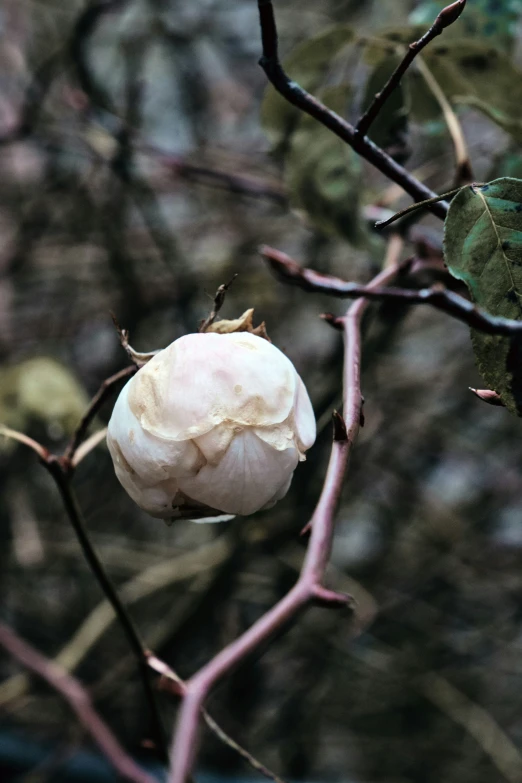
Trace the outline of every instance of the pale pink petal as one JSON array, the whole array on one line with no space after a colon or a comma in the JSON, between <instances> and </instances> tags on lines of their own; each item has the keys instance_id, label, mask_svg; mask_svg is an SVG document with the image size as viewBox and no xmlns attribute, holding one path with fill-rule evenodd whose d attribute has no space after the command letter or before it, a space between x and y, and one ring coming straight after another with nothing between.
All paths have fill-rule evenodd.
<instances>
[{"instance_id":1,"label":"pale pink petal","mask_svg":"<svg viewBox=\"0 0 522 783\"><path fill-rule=\"evenodd\" d=\"M217 466L205 465L195 478L180 479L180 490L186 495L223 512L244 515L253 513L269 502L280 489L287 484L289 475L295 469L299 458L297 449L293 446L284 451L277 451L258 438L250 430L245 430L235 436L225 454Z\"/></svg>"}]
</instances>

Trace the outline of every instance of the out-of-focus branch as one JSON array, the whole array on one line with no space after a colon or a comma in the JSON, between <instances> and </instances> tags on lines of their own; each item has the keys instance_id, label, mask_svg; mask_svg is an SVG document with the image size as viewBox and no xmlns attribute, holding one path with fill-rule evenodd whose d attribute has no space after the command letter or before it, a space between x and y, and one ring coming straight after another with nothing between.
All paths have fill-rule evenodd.
<instances>
[{"instance_id":1,"label":"out-of-focus branch","mask_svg":"<svg viewBox=\"0 0 522 783\"><path fill-rule=\"evenodd\" d=\"M162 151L148 145L138 145L138 150L154 156L165 168L173 174L189 181L224 188L232 193L249 196L253 198L264 198L281 206L288 206L288 197L284 185L276 180L272 181L219 168L197 164L180 156L167 155Z\"/></svg>"},{"instance_id":2,"label":"out-of-focus branch","mask_svg":"<svg viewBox=\"0 0 522 783\"><path fill-rule=\"evenodd\" d=\"M358 122L355 128L355 133L359 136L365 137L372 124L384 106L389 97L398 86L402 78L418 54L436 37L442 33L444 29L454 23L460 16L466 4L466 0L458 0L441 10L429 30L418 40L409 44L406 54L380 92L376 94L373 101Z\"/></svg>"},{"instance_id":3,"label":"out-of-focus branch","mask_svg":"<svg viewBox=\"0 0 522 783\"><path fill-rule=\"evenodd\" d=\"M258 0L258 5L261 29L263 53L260 64L273 86L287 101L317 120L345 142L392 181L398 184L416 201L425 200L437 196L432 191L419 181L375 144L368 137L356 132L355 128L340 116L328 108L289 77L282 68L279 58L277 29L271 0ZM446 216L448 205L444 202L438 202L429 206L433 213L442 219Z\"/></svg>"},{"instance_id":4,"label":"out-of-focus branch","mask_svg":"<svg viewBox=\"0 0 522 783\"><path fill-rule=\"evenodd\" d=\"M66 700L81 723L105 756L122 777L134 783L157 783L155 779L136 764L119 743L109 728L94 709L88 694L79 681L45 657L17 635L10 627L0 621L0 645L23 665L44 680Z\"/></svg>"},{"instance_id":5,"label":"out-of-focus branch","mask_svg":"<svg viewBox=\"0 0 522 783\"><path fill-rule=\"evenodd\" d=\"M37 68L25 92L18 120L15 126L0 136L0 147L26 139L32 132L38 120L46 96L58 71L58 66L63 58L63 50L51 54L48 59Z\"/></svg>"},{"instance_id":6,"label":"out-of-focus branch","mask_svg":"<svg viewBox=\"0 0 522 783\"><path fill-rule=\"evenodd\" d=\"M330 459L322 491L310 523L311 535L303 566L296 584L279 602L242 635L219 653L188 680L182 693L182 704L172 745L172 765L169 776L169 783L186 783L196 755L199 718L205 701L213 686L232 670L235 666L279 631L305 607L313 602L332 607L348 606L351 598L324 587L323 581L330 554L334 529L334 517L339 499L351 449L357 436L361 421L362 399L360 384L361 350L361 325L362 317L369 304L367 299L360 299L352 305L342 320L345 342L344 365L343 417L334 412L334 435ZM388 266L370 284L378 286L394 280L398 266Z\"/></svg>"},{"instance_id":7,"label":"out-of-focus branch","mask_svg":"<svg viewBox=\"0 0 522 783\"><path fill-rule=\"evenodd\" d=\"M260 251L274 273L282 282L298 286L309 292L322 293L341 298L352 298L363 297L373 300L394 300L407 304L426 304L434 307L478 330L488 334L511 336L522 334L522 322L491 315L463 297L441 286L422 289L391 288L348 282L336 277L319 273L301 266L286 254L271 247L263 246Z\"/></svg>"},{"instance_id":8,"label":"out-of-focus branch","mask_svg":"<svg viewBox=\"0 0 522 783\"><path fill-rule=\"evenodd\" d=\"M442 111L447 128L452 140L454 149L456 168L454 181L456 186L467 184L473 181L473 172L465 138L461 124L454 110L424 59L420 57L417 62L418 68L428 88L439 105Z\"/></svg>"},{"instance_id":9,"label":"out-of-focus branch","mask_svg":"<svg viewBox=\"0 0 522 783\"><path fill-rule=\"evenodd\" d=\"M276 783L285 783L282 779L270 770L224 731L219 724L215 721L204 707L201 708L201 714L207 726L218 739L242 757L251 767ZM176 697L180 697L186 691L186 683L165 663L152 654L149 657L149 665L151 669L161 675L160 687L169 692Z\"/></svg>"},{"instance_id":10,"label":"out-of-focus branch","mask_svg":"<svg viewBox=\"0 0 522 783\"><path fill-rule=\"evenodd\" d=\"M93 105L99 106L110 111L114 110L105 91L94 79L89 68L87 46L101 18L106 14L114 12L125 6L128 0L97 0L86 7L77 19L68 45L69 55L75 67L77 77L81 87Z\"/></svg>"}]
</instances>

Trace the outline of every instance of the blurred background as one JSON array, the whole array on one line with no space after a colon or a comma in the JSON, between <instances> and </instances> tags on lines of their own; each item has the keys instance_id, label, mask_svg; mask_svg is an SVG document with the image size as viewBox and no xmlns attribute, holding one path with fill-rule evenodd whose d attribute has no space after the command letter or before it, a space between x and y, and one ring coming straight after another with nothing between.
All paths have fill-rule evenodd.
<instances>
[{"instance_id":1,"label":"blurred background","mask_svg":"<svg viewBox=\"0 0 522 783\"><path fill-rule=\"evenodd\" d=\"M285 499L269 511L215 526L180 521L169 527L139 511L117 482L104 444L83 461L73 480L93 541L148 645L185 678L270 608L295 582L307 542L298 533L310 517L322 485L331 442L330 415L341 399L342 338L318 317L325 310L342 313L344 303L284 286L269 275L256 248L264 242L288 253L307 266L365 282L380 269L387 237L372 230L374 220L411 203L400 190L309 120L298 116L269 92L261 68L257 8L254 0L126 0L92 5L76 0L0 0L0 421L60 452L102 380L128 364L111 319L112 310L138 351L154 350L193 330L208 315L216 287L238 274L220 315L233 319L252 306L274 342L291 358L310 391L318 421L319 437ZM220 686L208 701L212 714L234 738L280 775L295 780L404 783L522 782L522 428L516 417L476 400L467 387L480 387L467 327L433 310L374 305L366 327L363 385L366 421L353 456L338 518L328 584L355 597L355 612L312 609ZM152 731L133 658L88 569L53 483L29 448L0 440L0 573L2 618L42 652L66 665L88 688L97 709L131 753L153 763L154 751L143 746ZM374 140L439 193L456 184L455 139L448 130L448 116L457 116L476 180L522 175L521 1L470 1L461 19L427 50L373 128ZM400 0L280 0L276 4L282 51L294 76L353 121L386 79L407 43L430 24L443 3ZM89 740L58 695L37 679L20 677L21 666L5 655L0 660L0 768L8 781L112 780L88 760ZM421 259L406 285L448 280L442 261L442 223L420 214L407 230L403 255ZM204 731L199 765L222 780L255 775L236 754ZM163 693L160 707L170 728L177 705ZM108 422L111 400L102 408L94 430Z\"/></svg>"}]
</instances>

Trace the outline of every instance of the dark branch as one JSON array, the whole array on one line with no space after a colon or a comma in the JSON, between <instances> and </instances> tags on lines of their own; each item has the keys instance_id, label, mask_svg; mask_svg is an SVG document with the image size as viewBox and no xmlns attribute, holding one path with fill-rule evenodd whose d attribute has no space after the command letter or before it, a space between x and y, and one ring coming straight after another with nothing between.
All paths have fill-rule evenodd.
<instances>
[{"instance_id":1,"label":"dark branch","mask_svg":"<svg viewBox=\"0 0 522 783\"><path fill-rule=\"evenodd\" d=\"M302 267L287 255L265 245L260 252L276 276L283 282L300 287L309 292L322 293L341 298L353 298L362 297L375 300L395 300L406 304L419 305L426 304L436 308L478 330L488 334L511 336L522 334L522 322L491 315L463 297L442 287L433 287L419 290L400 288L371 287L352 282L348 282L336 277L319 273Z\"/></svg>"},{"instance_id":2,"label":"dark branch","mask_svg":"<svg viewBox=\"0 0 522 783\"><path fill-rule=\"evenodd\" d=\"M198 331L202 333L206 331L210 325L214 322L224 303L225 302L226 294L237 276L236 272L229 282L219 286L214 297L212 310L207 318L201 323Z\"/></svg>"},{"instance_id":3,"label":"dark branch","mask_svg":"<svg viewBox=\"0 0 522 783\"><path fill-rule=\"evenodd\" d=\"M292 80L284 71L279 60L277 32L273 8L271 0L258 0L263 52L260 64L273 86L286 100L314 118L353 148L358 154L373 165L392 181L398 184L417 202L438 196L415 178L368 138L357 133L355 128ZM431 204L431 211L441 219L445 218L449 206L445 202Z\"/></svg>"},{"instance_id":4,"label":"dark branch","mask_svg":"<svg viewBox=\"0 0 522 783\"><path fill-rule=\"evenodd\" d=\"M168 755L163 726L156 699L152 686L148 666L148 654L131 617L121 600L100 559L91 541L80 509L70 482L71 475L63 459L50 454L47 459L43 459L42 463L52 476L60 493L65 510L75 532L85 557L103 592L112 606L138 664L138 669L153 724L158 753L164 762L168 762Z\"/></svg>"},{"instance_id":5,"label":"dark branch","mask_svg":"<svg viewBox=\"0 0 522 783\"><path fill-rule=\"evenodd\" d=\"M113 390L113 388L120 380L126 379L137 371L136 365L131 365L121 370L103 381L98 391L92 399L87 410L83 416L78 426L73 434L67 447L64 453L63 460L67 462L71 465L75 453L84 438L91 423L107 398L109 397Z\"/></svg>"},{"instance_id":6,"label":"dark branch","mask_svg":"<svg viewBox=\"0 0 522 783\"><path fill-rule=\"evenodd\" d=\"M418 40L410 44L405 56L381 91L376 94L373 101L357 123L355 130L357 135L363 137L367 135L369 129L393 91L397 88L403 76L417 55L436 37L442 33L444 29L452 24L457 20L464 9L467 0L459 0L441 10L429 30Z\"/></svg>"}]
</instances>

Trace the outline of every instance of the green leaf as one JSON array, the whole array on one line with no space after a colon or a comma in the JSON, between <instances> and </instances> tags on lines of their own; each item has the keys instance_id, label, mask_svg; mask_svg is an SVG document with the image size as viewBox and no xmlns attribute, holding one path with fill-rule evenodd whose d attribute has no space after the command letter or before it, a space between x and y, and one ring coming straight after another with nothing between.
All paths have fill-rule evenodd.
<instances>
[{"instance_id":1,"label":"green leaf","mask_svg":"<svg viewBox=\"0 0 522 783\"><path fill-rule=\"evenodd\" d=\"M522 74L514 65L508 56L492 47L485 47L481 42L463 39L453 41L428 49L425 58L435 77L447 96L454 100L475 98L482 104L486 104L494 111L504 115L511 120L522 120Z\"/></svg>"},{"instance_id":2,"label":"green leaf","mask_svg":"<svg viewBox=\"0 0 522 783\"><path fill-rule=\"evenodd\" d=\"M475 302L493 315L522 320L522 180L511 178L501 178L481 186L473 185L462 189L451 203L445 223L444 249L447 266L453 275L466 283ZM490 388L496 391L510 412L522 415L522 340L486 334L472 330L473 348L480 372Z\"/></svg>"},{"instance_id":3,"label":"green leaf","mask_svg":"<svg viewBox=\"0 0 522 783\"><path fill-rule=\"evenodd\" d=\"M35 420L49 428L51 435L58 437L73 433L88 405L88 398L85 392L72 373L63 365L50 357L42 356L25 360L4 370L0 379L0 422L15 429L24 430Z\"/></svg>"},{"instance_id":4,"label":"green leaf","mask_svg":"<svg viewBox=\"0 0 522 783\"><path fill-rule=\"evenodd\" d=\"M285 162L285 178L290 195L291 206L306 217L315 228L327 234L338 234L356 243L362 236L362 229L359 217L360 167L360 160L352 149L309 116L303 114L292 138L290 150ZM329 107L341 114L345 113L351 91L347 84L324 90L322 98Z\"/></svg>"},{"instance_id":5,"label":"green leaf","mask_svg":"<svg viewBox=\"0 0 522 783\"><path fill-rule=\"evenodd\" d=\"M322 85L336 57L346 46L354 41L355 34L352 28L346 25L337 25L323 31L313 38L298 45L282 63L288 75L305 89L314 92ZM261 123L273 146L277 148L285 145L289 136L293 131L301 113L298 109L280 96L272 86L268 84L261 109Z\"/></svg>"}]
</instances>

